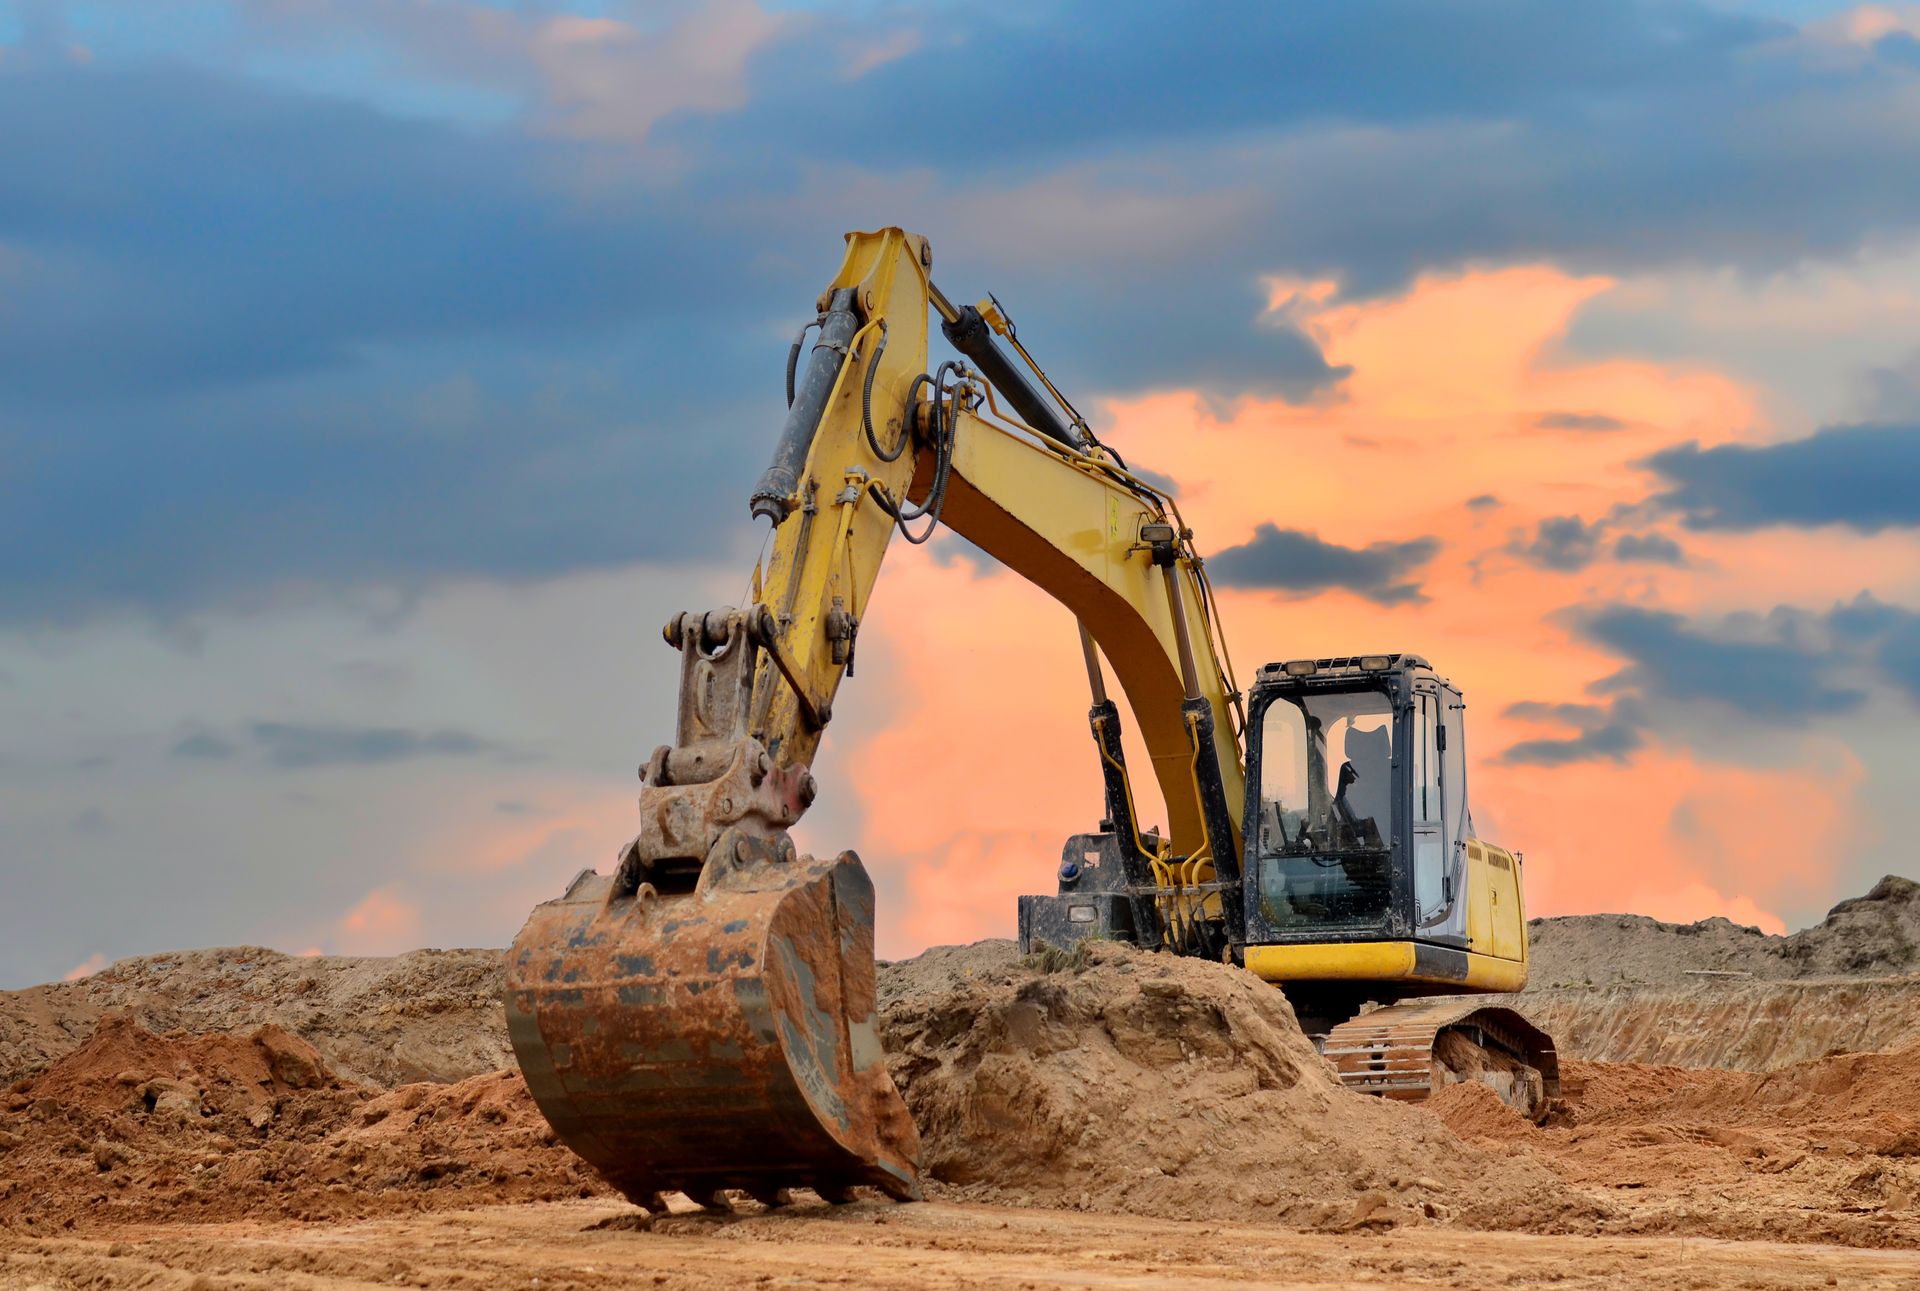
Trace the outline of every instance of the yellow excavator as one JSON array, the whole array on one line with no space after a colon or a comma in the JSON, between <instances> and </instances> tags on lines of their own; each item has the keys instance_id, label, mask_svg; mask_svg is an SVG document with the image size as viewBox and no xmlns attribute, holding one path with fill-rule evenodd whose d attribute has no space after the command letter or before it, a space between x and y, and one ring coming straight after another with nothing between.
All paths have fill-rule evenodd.
<instances>
[{"instance_id":1,"label":"yellow excavator","mask_svg":"<svg viewBox=\"0 0 1920 1291\"><path fill-rule=\"evenodd\" d=\"M1021 945L1065 948L1092 936L1233 963L1280 987L1345 1084L1364 1093L1415 1100L1449 1079L1483 1080L1526 1113L1539 1115L1560 1084L1552 1042L1516 1012L1471 997L1520 989L1528 974L1520 856L1475 837L1467 804L1462 695L1421 657L1403 652L1291 660L1261 666L1246 694L1235 683L1206 569L1173 498L1099 439L1032 357L996 299L958 308L933 284L928 241L892 227L847 235L845 258L787 356L788 413L771 464L750 496L752 515L773 525L746 607L678 614L664 631L680 658L677 733L641 769L640 828L608 875L588 870L532 915L510 951L505 997L511 1041L532 1094L559 1137L640 1206L658 1208L670 1192L719 1208L733 1189L775 1206L801 1185L836 1203L866 1185L903 1199L919 1196L918 1133L886 1067L876 1023L873 887L856 855L800 856L788 831L816 796L812 764L843 678L854 672L861 629L891 539L924 542L941 522L1053 596L1077 618L1092 695L1090 724L1105 788L1099 829L1067 840L1053 893L1019 899ZM1137 721L1168 815L1166 834L1140 825L1102 655ZM931 316L956 354L929 367Z\"/></svg>"}]
</instances>

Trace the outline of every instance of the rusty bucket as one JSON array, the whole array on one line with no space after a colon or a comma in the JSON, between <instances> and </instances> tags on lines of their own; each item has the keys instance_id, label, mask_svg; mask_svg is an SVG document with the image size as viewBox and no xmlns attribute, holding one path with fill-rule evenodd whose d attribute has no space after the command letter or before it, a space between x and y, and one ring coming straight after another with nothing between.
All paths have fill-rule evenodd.
<instances>
[{"instance_id":1,"label":"rusty bucket","mask_svg":"<svg viewBox=\"0 0 1920 1291\"><path fill-rule=\"evenodd\" d=\"M838 1202L856 1185L872 1185L899 1199L918 1197L918 1134L886 1067L877 1032L872 883L854 853L829 861L793 856L791 848L735 835L685 893L663 892L626 874L583 873L562 897L536 908L510 951L505 998L510 1037L530 1091L559 1137L635 1203L658 1209L662 1193L679 1192L705 1205L723 1206L722 1190L735 1189L776 1205L789 1187L805 1185Z\"/></svg>"}]
</instances>

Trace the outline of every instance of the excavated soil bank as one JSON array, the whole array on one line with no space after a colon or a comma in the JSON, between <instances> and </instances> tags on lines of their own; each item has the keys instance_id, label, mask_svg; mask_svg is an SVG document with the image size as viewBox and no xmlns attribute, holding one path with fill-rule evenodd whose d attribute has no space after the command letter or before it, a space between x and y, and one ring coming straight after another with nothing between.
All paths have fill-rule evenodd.
<instances>
[{"instance_id":1,"label":"excavated soil bank","mask_svg":"<svg viewBox=\"0 0 1920 1291\"><path fill-rule=\"evenodd\" d=\"M0 993L0 1085L34 1074L79 1046L107 1013L122 1013L149 1031L205 1034L276 1025L307 1039L342 1077L383 1087L418 1081L454 1081L512 1065L501 1002L505 954L491 950L423 950L392 957L298 957L259 947L228 947L126 958L84 979Z\"/></svg>"},{"instance_id":2,"label":"excavated soil bank","mask_svg":"<svg viewBox=\"0 0 1920 1291\"><path fill-rule=\"evenodd\" d=\"M1582 915L1533 920L1531 988L1516 1003L1554 1034L1565 1056L1605 1060L1720 1065L1758 1070L1845 1050L1885 1049L1920 1040L1920 883L1889 875L1863 896L1839 903L1819 925L1782 938L1716 919L1680 926L1633 915ZM84 1041L107 1012L122 1012L150 1031L207 1034L274 1024L307 1039L344 1078L386 1087L417 1081L455 1081L513 1065L500 1001L505 953L493 950L423 950L392 957L296 957L256 946L166 953L125 959L85 979L0 992L0 1085L39 1072ZM890 974L919 972L918 961L880 967L883 990Z\"/></svg>"},{"instance_id":3,"label":"excavated soil bank","mask_svg":"<svg viewBox=\"0 0 1920 1291\"><path fill-rule=\"evenodd\" d=\"M1603 988L1615 985L1674 986L1705 974L1778 980L1830 977L1875 977L1920 974L1920 882L1889 874L1864 895L1840 902L1816 925L1782 937L1716 917L1690 924L1672 924L1629 913L1564 916L1530 920L1531 985L1536 988Z\"/></svg>"}]
</instances>

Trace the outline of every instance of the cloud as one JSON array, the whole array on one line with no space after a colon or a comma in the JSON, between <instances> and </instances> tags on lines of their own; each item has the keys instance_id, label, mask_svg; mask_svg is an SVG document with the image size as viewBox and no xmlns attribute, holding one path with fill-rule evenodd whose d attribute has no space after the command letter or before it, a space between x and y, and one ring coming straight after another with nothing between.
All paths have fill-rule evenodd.
<instances>
[{"instance_id":1,"label":"cloud","mask_svg":"<svg viewBox=\"0 0 1920 1291\"><path fill-rule=\"evenodd\" d=\"M392 954L415 948L421 924L420 910L416 905L402 897L393 884L370 891L338 921L333 939L341 952L349 954Z\"/></svg>"},{"instance_id":2,"label":"cloud","mask_svg":"<svg viewBox=\"0 0 1920 1291\"><path fill-rule=\"evenodd\" d=\"M0 622L71 622L124 606L166 617L201 607L380 584L410 588L458 573L523 578L682 555L712 537L755 471L743 446L777 422L778 344L743 344L743 315L812 299L815 270L750 286L747 273L711 272L713 219L652 209L631 180L569 193L579 145L398 120L358 105L178 68L0 67L0 114L61 123L23 136L0 175L0 447L22 486L0 513ZM759 425L729 393L757 377L767 391Z\"/></svg>"},{"instance_id":3,"label":"cloud","mask_svg":"<svg viewBox=\"0 0 1920 1291\"><path fill-rule=\"evenodd\" d=\"M747 64L780 30L783 22L750 0L703 0L663 27L648 31L616 19L558 15L538 23L531 42L532 61L541 71L558 127L572 134L633 142L644 141L657 123L677 111L709 112L743 106L750 99Z\"/></svg>"},{"instance_id":4,"label":"cloud","mask_svg":"<svg viewBox=\"0 0 1920 1291\"><path fill-rule=\"evenodd\" d=\"M1863 401L1870 422L1920 423L1920 352L1915 352L1897 363L1869 368L1864 377L1865 391Z\"/></svg>"},{"instance_id":5,"label":"cloud","mask_svg":"<svg viewBox=\"0 0 1920 1291\"><path fill-rule=\"evenodd\" d=\"M1537 415L1532 424L1539 429L1593 432L1611 432L1623 429L1626 423L1617 417L1598 413L1553 412Z\"/></svg>"},{"instance_id":6,"label":"cloud","mask_svg":"<svg viewBox=\"0 0 1920 1291\"><path fill-rule=\"evenodd\" d=\"M1439 541L1432 537L1378 542L1358 548L1323 541L1313 534L1262 522L1249 542L1222 550L1206 561L1214 580L1227 587L1256 588L1304 594L1337 589L1346 590L1385 605L1419 602L1423 597L1418 583L1407 580L1412 572L1428 562L1439 549Z\"/></svg>"},{"instance_id":7,"label":"cloud","mask_svg":"<svg viewBox=\"0 0 1920 1291\"><path fill-rule=\"evenodd\" d=\"M1678 512L1687 526L1701 530L1751 530L1775 525L1806 526L1838 525L1868 534L1888 528L1920 526L1920 423L1910 424L1873 424L1827 427L1804 439L1764 445L1724 444L1704 449L1691 442L1658 452L1642 462L1669 486L1654 496L1653 502Z\"/></svg>"},{"instance_id":8,"label":"cloud","mask_svg":"<svg viewBox=\"0 0 1920 1291\"><path fill-rule=\"evenodd\" d=\"M1628 666L1602 684L1605 691L1635 694L1650 702L1708 702L1726 707L1744 718L1792 725L1857 709L1867 697L1855 686L1834 684L1835 671L1826 650L1797 638L1796 617L1790 610L1753 623L1739 622L1717 630L1700 627L1679 614L1615 604L1583 615L1579 631L1589 640L1628 660Z\"/></svg>"},{"instance_id":9,"label":"cloud","mask_svg":"<svg viewBox=\"0 0 1920 1291\"><path fill-rule=\"evenodd\" d=\"M1495 759L1501 765L1526 765L1551 768L1601 760L1623 763L1646 742L1632 703L1617 700L1604 705L1561 702L1520 701L1507 706L1503 715L1526 722L1575 727L1579 733L1569 737L1534 738L1513 743Z\"/></svg>"},{"instance_id":10,"label":"cloud","mask_svg":"<svg viewBox=\"0 0 1920 1291\"><path fill-rule=\"evenodd\" d=\"M61 980L70 982L80 980L98 973L109 964L103 952L95 952L63 974Z\"/></svg>"},{"instance_id":11,"label":"cloud","mask_svg":"<svg viewBox=\"0 0 1920 1291\"><path fill-rule=\"evenodd\" d=\"M296 723L258 722L251 725L248 734L273 766L288 769L375 765L422 758L514 755L515 750L464 731L449 729L417 731L399 727L356 727Z\"/></svg>"},{"instance_id":12,"label":"cloud","mask_svg":"<svg viewBox=\"0 0 1920 1291\"><path fill-rule=\"evenodd\" d=\"M1887 677L1916 702L1920 704L1920 612L1889 604L1863 592L1852 601L1835 607L1826 617L1826 625L1843 643L1868 651Z\"/></svg>"},{"instance_id":13,"label":"cloud","mask_svg":"<svg viewBox=\"0 0 1920 1291\"><path fill-rule=\"evenodd\" d=\"M221 736L208 732L195 732L176 741L171 750L174 756L189 759L219 761L230 759L237 751L236 745Z\"/></svg>"},{"instance_id":14,"label":"cloud","mask_svg":"<svg viewBox=\"0 0 1920 1291\"><path fill-rule=\"evenodd\" d=\"M1562 572L1573 572L1583 569L1597 558L1602 527L1599 523L1589 525L1576 516L1558 516L1541 520L1530 543L1515 543L1515 552L1539 567Z\"/></svg>"},{"instance_id":15,"label":"cloud","mask_svg":"<svg viewBox=\"0 0 1920 1291\"><path fill-rule=\"evenodd\" d=\"M1904 623L1888 634L1879 647L1879 661L1889 675L1896 680L1914 702L1920 703L1920 615L1909 615Z\"/></svg>"},{"instance_id":16,"label":"cloud","mask_svg":"<svg viewBox=\"0 0 1920 1291\"><path fill-rule=\"evenodd\" d=\"M1609 550L1604 543L1605 536L1616 525L1615 514L1589 523L1574 515L1549 517L1540 521L1530 539L1515 538L1506 549L1539 568L1566 573L1582 571L1610 552L1613 559L1623 562L1651 563L1679 566L1685 563L1685 553L1676 541L1657 533L1628 533L1619 535Z\"/></svg>"},{"instance_id":17,"label":"cloud","mask_svg":"<svg viewBox=\"0 0 1920 1291\"><path fill-rule=\"evenodd\" d=\"M1543 767L1556 767L1602 759L1622 761L1645 743L1639 727L1625 721L1611 721L1566 738L1542 738L1517 742L1502 752L1496 761L1506 765L1529 765Z\"/></svg>"},{"instance_id":18,"label":"cloud","mask_svg":"<svg viewBox=\"0 0 1920 1291\"><path fill-rule=\"evenodd\" d=\"M0 115L54 124L22 136L0 175L0 449L26 478L0 530L0 623L68 622L127 607L160 617L372 584L416 589L461 574L521 579L685 555L723 541L777 417L778 332L806 314L846 229L896 217L933 235L940 280L959 295L998 288L1053 373L1084 396L1181 388L1315 405L1340 398L1354 373L1326 356L1309 319L1270 309L1264 285L1277 278L1330 283L1345 302L1393 291L1428 271L1547 258L1582 272L1697 263L1764 272L1920 229L1910 69L1878 37L1845 67L1815 66L1794 28L1704 4L1480 5L1392 0L1324 7L1230 4L1206 25L1154 6L965 7L943 15L936 40L913 15L731 5L559 14L552 8L243 3L233 23L179 22L182 6L158 0L103 26L75 6L39 6L87 28L95 62L11 56L0 71ZM823 68L830 69L836 129L817 130ZM1572 393L1546 417L1603 418ZM1160 85L1183 111L1111 86Z\"/></svg>"},{"instance_id":19,"label":"cloud","mask_svg":"<svg viewBox=\"0 0 1920 1291\"><path fill-rule=\"evenodd\" d=\"M1496 495L1488 493L1474 496L1468 499L1465 505L1470 509L1477 511L1493 509L1501 505L1500 500Z\"/></svg>"},{"instance_id":20,"label":"cloud","mask_svg":"<svg viewBox=\"0 0 1920 1291\"><path fill-rule=\"evenodd\" d=\"M1180 494L1180 483L1172 476L1143 466L1133 466L1129 468L1133 474L1170 496L1178 498Z\"/></svg>"},{"instance_id":21,"label":"cloud","mask_svg":"<svg viewBox=\"0 0 1920 1291\"><path fill-rule=\"evenodd\" d=\"M1657 563L1677 566L1685 564L1684 549L1674 540L1658 533L1641 534L1621 534L1613 545L1613 556L1617 561Z\"/></svg>"},{"instance_id":22,"label":"cloud","mask_svg":"<svg viewBox=\"0 0 1920 1291\"><path fill-rule=\"evenodd\" d=\"M532 803L517 799L497 801L495 805L495 811L504 816L537 818L550 816L554 814L551 810Z\"/></svg>"},{"instance_id":23,"label":"cloud","mask_svg":"<svg viewBox=\"0 0 1920 1291\"><path fill-rule=\"evenodd\" d=\"M1731 263L1762 270L1849 251L1890 229L1910 227L1920 204L1920 177L1905 172L1915 128L1905 102L1912 70L1889 48L1838 70L1814 63L1792 26L1707 4L1485 5L1394 0L1326 7L1226 4L1209 24L1190 24L1177 9L1105 7L1085 1L1014 13L988 5L950 14L936 40L847 87L845 129L824 136L807 128L811 78L834 42L831 18L760 64L765 84L741 112L679 118L666 131L681 148L776 153L798 174L826 159L850 169L909 152L963 118L971 127L942 152L940 166L970 189L997 172L1033 173L1087 155L1170 172L1155 187L1190 194L1251 193L1250 245L1270 272L1335 273L1350 291L1388 291L1424 268L1537 255L1584 266ZM1183 111L1166 114L1154 96L1112 94L1113 84L1157 84L1178 95ZM1020 103L1019 112L980 112L980 103Z\"/></svg>"},{"instance_id":24,"label":"cloud","mask_svg":"<svg viewBox=\"0 0 1920 1291\"><path fill-rule=\"evenodd\" d=\"M1741 614L1706 623L1677 613L1616 604L1581 612L1574 617L1577 635L1626 661L1626 666L1588 689L1609 699L1604 703L1522 702L1509 705L1504 714L1522 721L1576 727L1577 736L1517 741L1499 756L1503 764L1553 767L1600 760L1625 761L1653 731L1686 741L1705 731L1723 737L1728 731L1799 730L1819 720L1855 714L1865 706L1873 686L1893 686L1920 702L1920 614L1864 593L1821 614L1781 605L1764 615ZM1712 714L1701 719L1686 711L1693 705L1708 705Z\"/></svg>"}]
</instances>

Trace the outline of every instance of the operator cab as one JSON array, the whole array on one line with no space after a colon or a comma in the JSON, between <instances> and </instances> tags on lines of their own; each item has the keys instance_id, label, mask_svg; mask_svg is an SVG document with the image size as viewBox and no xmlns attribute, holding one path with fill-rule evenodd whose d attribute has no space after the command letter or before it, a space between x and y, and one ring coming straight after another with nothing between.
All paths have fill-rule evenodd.
<instances>
[{"instance_id":1,"label":"operator cab","mask_svg":"<svg viewBox=\"0 0 1920 1291\"><path fill-rule=\"evenodd\" d=\"M1387 1003L1415 996L1516 991L1527 981L1527 949L1519 856L1475 836L1467 797L1463 701L1460 691L1418 654L1383 654L1275 662L1261 668L1249 693L1240 873L1221 878L1210 865L1181 873L1185 861L1150 832L1132 849L1131 803L1117 751L1107 746L1108 814L1098 833L1075 835L1065 843L1057 895L1020 897L1019 930L1022 950L1104 936L1244 962L1246 969L1284 989L1304 1024L1317 1034L1352 1018L1366 1002ZM1108 703L1094 707L1096 739L1110 740ZM1238 887L1238 902L1223 899L1229 884Z\"/></svg>"},{"instance_id":2,"label":"operator cab","mask_svg":"<svg viewBox=\"0 0 1920 1291\"><path fill-rule=\"evenodd\" d=\"M1468 930L1459 898L1462 842L1472 835L1467 808L1461 694L1418 655L1394 654L1290 661L1263 666L1252 689L1248 723L1245 881L1249 944L1414 938L1464 946Z\"/></svg>"}]
</instances>

